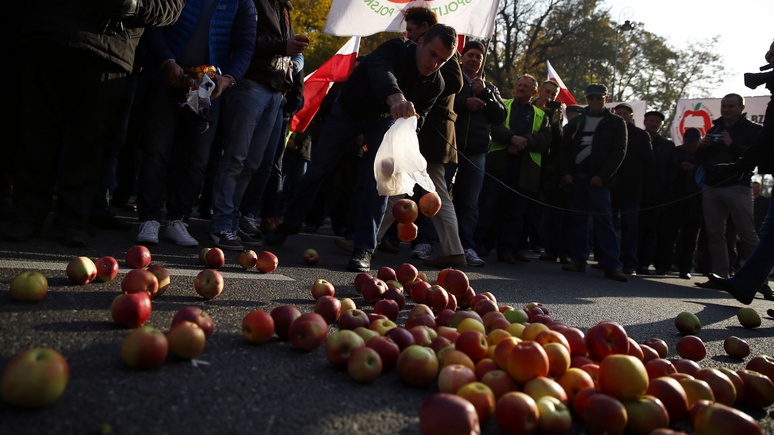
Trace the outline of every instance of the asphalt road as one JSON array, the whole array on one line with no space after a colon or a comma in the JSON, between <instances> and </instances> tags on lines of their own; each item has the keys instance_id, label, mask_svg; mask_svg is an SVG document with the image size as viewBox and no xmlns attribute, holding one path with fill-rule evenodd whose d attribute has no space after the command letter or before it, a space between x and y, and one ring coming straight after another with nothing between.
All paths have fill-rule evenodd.
<instances>
[{"instance_id":1,"label":"asphalt road","mask_svg":"<svg viewBox=\"0 0 774 435\"><path fill-rule=\"evenodd\" d=\"M0 434L88 434L92 433L139 434L396 434L417 434L419 405L437 388L416 389L403 385L394 372L386 372L374 384L360 385L351 380L345 371L334 370L325 357L324 346L306 354L276 340L263 345L248 345L240 334L241 319L253 308L268 310L283 304L297 305L303 313L312 311L311 282L321 277L334 283L337 297L351 297L359 304L363 303L352 287L355 274L344 269L349 256L337 250L330 228L322 227L318 234L291 236L283 247L268 248L279 257L279 268L272 274L242 271L236 262L237 253L227 252L227 265L222 269L226 281L224 293L212 301L202 300L193 289L193 277L200 269L197 248L181 248L167 242L151 247L154 262L172 271L172 287L154 302L149 324L166 331L175 312L187 304L202 307L213 317L216 327L197 363L169 360L156 370L136 371L124 367L119 360L120 346L128 331L112 325L109 304L120 291L120 279L127 270L123 263L124 252L133 245L133 233L102 231L84 249L66 248L48 234L24 245L0 242L0 368L15 354L31 347L57 348L69 362L71 380L59 402L40 410L20 410L0 401ZM765 314L771 303L759 298L750 305L764 317L758 329L742 329L735 316L741 305L721 292L694 287L700 277L687 281L672 275L664 277L632 277L627 284L603 279L602 272L591 268L584 274L561 271L559 266L534 259L530 262L507 266L491 258L485 268L464 268L476 292L491 291L500 303L519 307L536 300L549 307L553 318L586 331L602 319L620 322L637 342L657 336L669 343L671 357L677 357L674 345L680 337L672 321L681 310L695 312L704 326L699 335L705 341L709 356L699 364L709 367L743 368L746 362L726 356L721 344L728 335L736 335L750 342L753 354L774 354L774 320ZM117 280L104 284L72 285L65 276L65 265L74 256L99 257L112 254L122 263ZM31 304L11 301L7 288L16 274L27 269L41 270L49 279L50 289L43 301ZM379 253L372 262L373 269L410 262L434 279L437 272L410 258L410 248L405 243L398 254ZM770 409L745 409L761 423L767 433L774 433ZM207 221L192 219L190 232L201 242L206 240ZM319 250L322 260L314 267L302 263L302 252L309 247ZM494 420L482 426L484 434L500 433ZM135 222L133 213L122 213L122 219ZM674 428L691 432L684 422ZM398 321L403 323L410 301ZM572 432L584 433L578 423ZM0 222L0 232L8 223Z\"/></svg>"}]
</instances>

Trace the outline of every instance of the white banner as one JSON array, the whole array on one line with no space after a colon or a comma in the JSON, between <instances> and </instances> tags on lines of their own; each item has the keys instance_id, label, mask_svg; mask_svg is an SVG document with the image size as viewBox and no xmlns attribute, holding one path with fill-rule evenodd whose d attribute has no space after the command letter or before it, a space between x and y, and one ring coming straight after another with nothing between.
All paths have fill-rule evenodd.
<instances>
[{"instance_id":1,"label":"white banner","mask_svg":"<svg viewBox=\"0 0 774 435\"><path fill-rule=\"evenodd\" d=\"M430 8L437 15L439 22L454 27L457 33L483 39L491 39L494 23L500 0L343 0L333 0L326 22L324 33L337 36L368 36L380 32L405 32L405 21L402 12L405 8L418 6Z\"/></svg>"},{"instance_id":2,"label":"white banner","mask_svg":"<svg viewBox=\"0 0 774 435\"><path fill-rule=\"evenodd\" d=\"M678 100L675 116L669 132L673 141L678 145L682 144L683 133L690 127L694 127L700 130L703 137L712 126L712 121L720 117L720 108L721 98L704 98L702 99L682 99ZM753 97L745 97L745 107L744 111L747 115L748 119L759 124L763 124L767 104L770 100L770 96L755 96Z\"/></svg>"},{"instance_id":3,"label":"white banner","mask_svg":"<svg viewBox=\"0 0 774 435\"><path fill-rule=\"evenodd\" d=\"M647 104L646 100L640 100L638 101L627 101L626 103L632 106L633 110L633 119L636 126L640 128L644 129L644 114L648 111ZM609 102L604 105L612 111L618 105L623 102Z\"/></svg>"}]
</instances>

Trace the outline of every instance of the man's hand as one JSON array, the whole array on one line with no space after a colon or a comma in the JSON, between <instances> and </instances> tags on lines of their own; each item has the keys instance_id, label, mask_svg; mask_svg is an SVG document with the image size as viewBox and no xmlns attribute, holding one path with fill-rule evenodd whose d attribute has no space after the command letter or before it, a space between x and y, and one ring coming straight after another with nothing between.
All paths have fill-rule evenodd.
<instances>
[{"instance_id":1,"label":"man's hand","mask_svg":"<svg viewBox=\"0 0 774 435\"><path fill-rule=\"evenodd\" d=\"M472 81L471 85L474 96L484 91L485 89L485 84L483 80L480 76L476 76Z\"/></svg>"},{"instance_id":2,"label":"man's hand","mask_svg":"<svg viewBox=\"0 0 774 435\"><path fill-rule=\"evenodd\" d=\"M507 149L510 154L517 154L527 148L528 144L528 140L523 136L513 135L510 139L510 143Z\"/></svg>"},{"instance_id":3,"label":"man's hand","mask_svg":"<svg viewBox=\"0 0 774 435\"><path fill-rule=\"evenodd\" d=\"M216 85L213 91L210 96L211 100L214 100L221 96L225 90L229 88L235 83L234 79L229 75L220 76L222 75L216 75L214 80Z\"/></svg>"},{"instance_id":4,"label":"man's hand","mask_svg":"<svg viewBox=\"0 0 774 435\"><path fill-rule=\"evenodd\" d=\"M470 97L466 99L466 105L468 110L472 112L478 111L483 109L486 105L486 103L482 100L476 97Z\"/></svg>"},{"instance_id":5,"label":"man's hand","mask_svg":"<svg viewBox=\"0 0 774 435\"><path fill-rule=\"evenodd\" d=\"M287 41L286 46L286 56L294 56L302 53L305 48L309 45L309 39L302 35L296 35L291 39Z\"/></svg>"},{"instance_id":6,"label":"man's hand","mask_svg":"<svg viewBox=\"0 0 774 435\"><path fill-rule=\"evenodd\" d=\"M167 81L170 86L175 87L182 87L185 83L185 71L174 60L170 60L162 64L162 70Z\"/></svg>"},{"instance_id":7,"label":"man's hand","mask_svg":"<svg viewBox=\"0 0 774 435\"><path fill-rule=\"evenodd\" d=\"M404 95L400 93L389 95L386 102L389 107L393 119L396 120L402 118L408 118L412 116L418 116L412 102L406 100Z\"/></svg>"},{"instance_id":8,"label":"man's hand","mask_svg":"<svg viewBox=\"0 0 774 435\"><path fill-rule=\"evenodd\" d=\"M603 182L601 178L597 176L595 176L591 178L589 182L589 185L593 187L599 187L603 186Z\"/></svg>"}]
</instances>

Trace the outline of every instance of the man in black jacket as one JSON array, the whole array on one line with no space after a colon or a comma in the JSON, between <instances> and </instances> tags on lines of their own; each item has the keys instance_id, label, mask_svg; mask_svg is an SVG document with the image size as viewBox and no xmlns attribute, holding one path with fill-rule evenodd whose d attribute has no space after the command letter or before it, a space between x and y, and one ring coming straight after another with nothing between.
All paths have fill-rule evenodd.
<instances>
[{"instance_id":1,"label":"man in black jacket","mask_svg":"<svg viewBox=\"0 0 774 435\"><path fill-rule=\"evenodd\" d=\"M352 143L357 135L364 134L367 150L363 159L370 162L371 172L367 172L368 162L361 162L362 171L358 177L358 182L368 183L375 192L376 184L373 173L374 158L384 135L396 119L420 116L419 126L443 90L444 83L438 69L451 58L456 47L457 35L453 28L436 23L416 43L399 38L385 42L365 58L355 69L342 90L327 120L317 144L313 148L310 166L295 196L288 206L284 222L266 236L267 243L274 245L282 244L288 235L297 234L325 177L348 148L343 145ZM348 266L351 270L369 271L372 252L376 246L376 236L386 208L387 197L376 196L372 203L361 205L357 219L365 221L357 224L360 229L355 236L353 256Z\"/></svg>"},{"instance_id":2,"label":"man in black jacket","mask_svg":"<svg viewBox=\"0 0 774 435\"><path fill-rule=\"evenodd\" d=\"M593 221L593 230L599 255L596 259L605 270L605 278L626 282L628 277L623 273L618 243L612 219L611 190L615 182L615 175L625 156L627 147L627 129L623 119L607 110L605 106L608 96L607 88L600 84L591 84L586 89L586 98L588 107L565 127L563 145L562 183L571 188L570 201L570 208L572 212L571 262L562 266L564 271L585 272L586 264L590 254L590 237Z\"/></svg>"},{"instance_id":3,"label":"man in black jacket","mask_svg":"<svg viewBox=\"0 0 774 435\"><path fill-rule=\"evenodd\" d=\"M10 241L26 241L38 236L50 210L56 186L57 199L53 227L62 233L64 244L77 247L86 247L92 201L101 183L103 156L109 142L108 131L115 122L128 75L132 70L137 45L146 26L167 26L176 21L184 5L184 0L82 0L62 1L46 0L30 2L25 9L22 51L28 54L18 71L24 91L20 103L20 139L16 157L13 198L16 219L3 238Z\"/></svg>"}]
</instances>

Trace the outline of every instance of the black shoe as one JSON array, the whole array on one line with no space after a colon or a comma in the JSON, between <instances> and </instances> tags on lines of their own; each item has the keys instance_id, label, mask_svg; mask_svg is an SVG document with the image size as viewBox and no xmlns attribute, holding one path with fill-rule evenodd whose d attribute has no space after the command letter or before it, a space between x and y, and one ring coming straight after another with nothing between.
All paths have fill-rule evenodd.
<instances>
[{"instance_id":1,"label":"black shoe","mask_svg":"<svg viewBox=\"0 0 774 435\"><path fill-rule=\"evenodd\" d=\"M381 252L385 252L393 254L398 253L400 250L399 246L395 244L386 238L383 238L378 246L378 250Z\"/></svg>"},{"instance_id":2,"label":"black shoe","mask_svg":"<svg viewBox=\"0 0 774 435\"><path fill-rule=\"evenodd\" d=\"M356 272L369 272L372 254L370 251L364 250L357 250L349 261L347 268L349 271Z\"/></svg>"},{"instance_id":3,"label":"black shoe","mask_svg":"<svg viewBox=\"0 0 774 435\"><path fill-rule=\"evenodd\" d=\"M66 246L83 248L87 246L86 239L87 241L88 233L84 230L72 228L64 229L63 239L62 240Z\"/></svg>"},{"instance_id":4,"label":"black shoe","mask_svg":"<svg viewBox=\"0 0 774 435\"><path fill-rule=\"evenodd\" d=\"M301 229L301 225L291 225L286 223L282 223L274 230L270 232L266 235L266 243L270 245L277 246L282 245L286 239L290 235L294 235L299 233Z\"/></svg>"},{"instance_id":5,"label":"black shoe","mask_svg":"<svg viewBox=\"0 0 774 435\"><path fill-rule=\"evenodd\" d=\"M648 276L650 275L650 271L648 269L644 268L638 268L636 272L637 275L640 276Z\"/></svg>"},{"instance_id":6,"label":"black shoe","mask_svg":"<svg viewBox=\"0 0 774 435\"><path fill-rule=\"evenodd\" d=\"M28 222L16 222L10 226L3 236L3 240L14 242L25 242L37 237L40 235L40 227Z\"/></svg>"},{"instance_id":7,"label":"black shoe","mask_svg":"<svg viewBox=\"0 0 774 435\"><path fill-rule=\"evenodd\" d=\"M774 293L769 285L765 284L764 284L759 291L762 295L765 300L774 301Z\"/></svg>"},{"instance_id":8,"label":"black shoe","mask_svg":"<svg viewBox=\"0 0 774 435\"><path fill-rule=\"evenodd\" d=\"M692 276L690 273L686 272L680 272L679 277L682 279L686 279L688 280L692 278Z\"/></svg>"},{"instance_id":9,"label":"black shoe","mask_svg":"<svg viewBox=\"0 0 774 435\"><path fill-rule=\"evenodd\" d=\"M730 282L729 280L711 272L708 281L701 283L694 283L699 287L709 289L721 290L728 293L738 301L748 306L752 302L753 298L740 295Z\"/></svg>"},{"instance_id":10,"label":"black shoe","mask_svg":"<svg viewBox=\"0 0 774 435\"><path fill-rule=\"evenodd\" d=\"M767 313L770 317L774 317L774 309L770 309L772 308L768 309L767 308Z\"/></svg>"},{"instance_id":11,"label":"black shoe","mask_svg":"<svg viewBox=\"0 0 774 435\"><path fill-rule=\"evenodd\" d=\"M121 221L113 214L106 210L101 210L92 214L89 219L89 223L96 228L109 230L122 231L129 231L131 228L131 224Z\"/></svg>"},{"instance_id":12,"label":"black shoe","mask_svg":"<svg viewBox=\"0 0 774 435\"><path fill-rule=\"evenodd\" d=\"M628 279L624 273L621 269L610 269L606 271L605 272L604 277L608 279L609 279L621 282L628 282Z\"/></svg>"},{"instance_id":13,"label":"black shoe","mask_svg":"<svg viewBox=\"0 0 774 435\"><path fill-rule=\"evenodd\" d=\"M558 258L556 254L546 252L538 256L539 260L551 262L556 262Z\"/></svg>"},{"instance_id":14,"label":"black shoe","mask_svg":"<svg viewBox=\"0 0 774 435\"><path fill-rule=\"evenodd\" d=\"M566 271L584 273L587 265L573 262L568 262L570 263L565 264L560 268L564 271Z\"/></svg>"}]
</instances>

